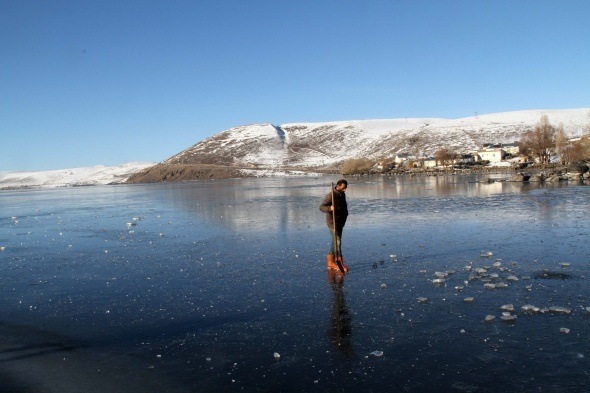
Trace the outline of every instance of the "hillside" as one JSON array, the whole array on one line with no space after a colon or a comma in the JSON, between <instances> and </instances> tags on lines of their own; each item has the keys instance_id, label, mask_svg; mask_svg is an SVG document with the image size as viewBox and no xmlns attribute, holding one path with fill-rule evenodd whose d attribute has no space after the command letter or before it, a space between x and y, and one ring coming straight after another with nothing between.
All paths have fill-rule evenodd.
<instances>
[{"instance_id":1,"label":"hillside","mask_svg":"<svg viewBox=\"0 0 590 393\"><path fill-rule=\"evenodd\" d=\"M459 153L469 153L478 149L485 143L512 143L519 140L523 132L533 128L543 114L547 115L551 124L556 126L561 123L570 137L580 136L583 128L590 123L588 107L582 109L517 111L482 115L453 120L436 118L414 118L346 121L318 123L293 123L277 126L270 124L257 124L234 127L205 139L156 165L130 177L129 182L146 182L228 177L251 175L257 170L269 170L280 171L289 170L316 171L331 168L337 168L347 159L364 157L375 159L392 156L403 152L425 157L431 156L442 147L448 147Z\"/></svg>"},{"instance_id":2,"label":"hillside","mask_svg":"<svg viewBox=\"0 0 590 393\"><path fill-rule=\"evenodd\" d=\"M26 172L0 172L0 190L18 189L27 188L53 188L58 187L81 186L115 184L124 183L132 174L154 165L153 163L139 162L134 162L112 167L102 166L85 167L59 170Z\"/></svg>"}]
</instances>

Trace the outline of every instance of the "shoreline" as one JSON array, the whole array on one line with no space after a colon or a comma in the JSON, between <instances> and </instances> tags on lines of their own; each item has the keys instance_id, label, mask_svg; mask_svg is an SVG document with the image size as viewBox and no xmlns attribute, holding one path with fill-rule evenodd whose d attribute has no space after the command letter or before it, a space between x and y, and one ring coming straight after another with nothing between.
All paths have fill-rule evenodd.
<instances>
[{"instance_id":1,"label":"shoreline","mask_svg":"<svg viewBox=\"0 0 590 393\"><path fill-rule=\"evenodd\" d=\"M468 168L431 168L395 169L387 171L371 171L363 173L344 174L339 168L308 168L286 167L280 168L236 167L213 165L176 165L172 167L168 166L156 165L136 172L124 181L119 180L106 183L100 183L90 182L86 184L79 181L69 184L62 182L53 185L45 183L36 185L14 185L0 186L0 191L52 190L56 189L105 185L146 184L157 183L252 178L339 175L349 177L380 176L391 177L405 176L412 177L474 175L523 175L527 180L520 180L516 179L511 181L576 181L583 182L590 179L590 171L583 174L568 173L568 166L563 165L549 164L524 168L512 167L484 167L480 166Z\"/></svg>"}]
</instances>

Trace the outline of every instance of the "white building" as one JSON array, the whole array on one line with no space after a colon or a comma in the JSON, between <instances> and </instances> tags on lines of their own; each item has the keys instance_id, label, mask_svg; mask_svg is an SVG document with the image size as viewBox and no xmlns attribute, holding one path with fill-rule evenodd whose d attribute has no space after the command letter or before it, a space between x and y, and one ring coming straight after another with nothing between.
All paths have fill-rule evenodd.
<instances>
[{"instance_id":1,"label":"white building","mask_svg":"<svg viewBox=\"0 0 590 393\"><path fill-rule=\"evenodd\" d=\"M476 152L478 162L479 161L489 161L490 163L503 161L506 156L506 151L502 149L495 148L493 149L486 149L480 150Z\"/></svg>"}]
</instances>

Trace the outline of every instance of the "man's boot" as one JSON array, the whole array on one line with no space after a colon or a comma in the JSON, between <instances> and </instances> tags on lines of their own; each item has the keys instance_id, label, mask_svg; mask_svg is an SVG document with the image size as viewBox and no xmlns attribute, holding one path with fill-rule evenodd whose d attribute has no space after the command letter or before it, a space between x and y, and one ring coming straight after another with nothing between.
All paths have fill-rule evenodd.
<instances>
[{"instance_id":1,"label":"man's boot","mask_svg":"<svg viewBox=\"0 0 590 393\"><path fill-rule=\"evenodd\" d=\"M335 261L335 257L334 254L327 254L327 269L332 270L339 270L339 268Z\"/></svg>"},{"instance_id":2,"label":"man's boot","mask_svg":"<svg viewBox=\"0 0 590 393\"><path fill-rule=\"evenodd\" d=\"M338 262L342 267L344 272L347 273L349 269L348 268L344 263L343 260L342 256L338 256L337 258Z\"/></svg>"}]
</instances>

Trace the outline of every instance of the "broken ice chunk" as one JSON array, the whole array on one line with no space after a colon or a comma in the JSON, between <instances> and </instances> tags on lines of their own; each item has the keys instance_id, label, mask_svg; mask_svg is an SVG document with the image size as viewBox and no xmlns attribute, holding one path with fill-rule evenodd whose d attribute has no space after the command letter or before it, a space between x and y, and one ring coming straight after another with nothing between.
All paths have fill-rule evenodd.
<instances>
[{"instance_id":1,"label":"broken ice chunk","mask_svg":"<svg viewBox=\"0 0 590 393\"><path fill-rule=\"evenodd\" d=\"M521 306L521 310L524 312L534 312L536 313L540 311L540 309L539 308L529 304Z\"/></svg>"},{"instance_id":2,"label":"broken ice chunk","mask_svg":"<svg viewBox=\"0 0 590 393\"><path fill-rule=\"evenodd\" d=\"M563 314L570 314L572 310L564 307L556 306L551 306L550 308L549 306L549 311L554 313Z\"/></svg>"},{"instance_id":3,"label":"broken ice chunk","mask_svg":"<svg viewBox=\"0 0 590 393\"><path fill-rule=\"evenodd\" d=\"M487 315L485 318L485 322L489 322L493 321L496 317L493 315Z\"/></svg>"},{"instance_id":4,"label":"broken ice chunk","mask_svg":"<svg viewBox=\"0 0 590 393\"><path fill-rule=\"evenodd\" d=\"M512 315L508 314L510 315L502 315L501 318L503 320L509 322L515 321L517 318L517 316L516 315Z\"/></svg>"}]
</instances>

